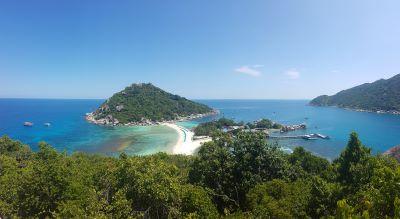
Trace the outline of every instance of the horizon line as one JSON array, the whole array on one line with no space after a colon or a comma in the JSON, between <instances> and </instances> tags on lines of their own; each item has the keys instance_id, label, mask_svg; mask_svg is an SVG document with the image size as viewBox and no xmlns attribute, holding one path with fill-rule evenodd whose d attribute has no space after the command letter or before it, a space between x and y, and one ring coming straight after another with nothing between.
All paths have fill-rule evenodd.
<instances>
[{"instance_id":1,"label":"horizon line","mask_svg":"<svg viewBox=\"0 0 400 219\"><path fill-rule=\"evenodd\" d=\"M313 98L187 98L185 99L194 100L310 100ZM4 99L27 100L105 100L109 98L56 98L38 97L0 97L0 99Z\"/></svg>"}]
</instances>

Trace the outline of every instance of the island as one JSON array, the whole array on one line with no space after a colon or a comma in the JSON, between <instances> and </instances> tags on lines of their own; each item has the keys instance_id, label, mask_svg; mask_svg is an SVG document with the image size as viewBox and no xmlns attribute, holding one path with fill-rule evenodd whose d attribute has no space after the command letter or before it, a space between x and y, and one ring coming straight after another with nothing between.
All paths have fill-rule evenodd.
<instances>
[{"instance_id":1,"label":"island","mask_svg":"<svg viewBox=\"0 0 400 219\"><path fill-rule=\"evenodd\" d=\"M204 104L198 103L177 95L169 93L157 87L150 83L134 83L123 90L115 94L104 102L95 112L87 113L86 117L87 121L95 124L116 126L117 125L155 125L164 122L173 122L200 118L217 113L217 111Z\"/></svg>"},{"instance_id":2,"label":"island","mask_svg":"<svg viewBox=\"0 0 400 219\"><path fill-rule=\"evenodd\" d=\"M226 118L220 118L220 119L213 121L202 123L194 128L194 132L195 136L210 136L214 133L220 131L231 133L235 134L241 131L250 132L263 132L268 138L270 133L274 132L278 132L282 133L302 129L306 129L306 124L292 125L283 125L265 118L260 119L252 122L247 122L246 125L243 121L239 122L235 122L234 120Z\"/></svg>"},{"instance_id":3,"label":"island","mask_svg":"<svg viewBox=\"0 0 400 219\"><path fill-rule=\"evenodd\" d=\"M317 106L334 106L338 107L351 109L359 111L363 111L381 113L385 113L400 114L400 74L398 74L393 77L388 79L381 79L372 83L366 83L340 92L332 96L324 95L319 96L315 99L311 100L310 105Z\"/></svg>"}]
</instances>

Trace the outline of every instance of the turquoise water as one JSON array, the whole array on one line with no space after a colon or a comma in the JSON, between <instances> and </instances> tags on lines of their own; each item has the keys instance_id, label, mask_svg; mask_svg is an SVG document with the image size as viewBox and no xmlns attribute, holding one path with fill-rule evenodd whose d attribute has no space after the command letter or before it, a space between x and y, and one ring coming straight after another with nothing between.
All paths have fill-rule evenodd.
<instances>
[{"instance_id":1,"label":"turquoise water","mask_svg":"<svg viewBox=\"0 0 400 219\"><path fill-rule=\"evenodd\" d=\"M39 140L48 142L61 151L65 150L69 152L82 151L112 155L118 154L122 151L132 154L149 154L161 151L170 152L178 136L174 130L164 126L150 127L102 127L87 123L84 119L85 113L94 111L104 100L54 100L32 99L0 99L0 135L6 134L27 143L36 151ZM305 131L292 132L288 134L319 133L330 136L331 140L322 140L308 141L299 139L279 141L280 144L290 148L297 146L302 146L311 151L322 156L330 158L336 157L346 144L349 133L354 130L358 132L363 142L368 146L372 147L374 152L382 152L393 146L400 144L400 116L385 114L378 114L345 110L344 109L315 107L308 106L306 100L198 100L218 110L222 113L216 117L206 118L196 121L183 122L179 124L187 128L192 128L200 122L208 121L223 116L240 121L252 121L261 118L268 118L283 124L295 124L305 122L309 128ZM21 124L26 121L34 122L34 127L25 127ZM46 128L43 124L50 121L51 126Z\"/></svg>"},{"instance_id":2,"label":"turquoise water","mask_svg":"<svg viewBox=\"0 0 400 219\"><path fill-rule=\"evenodd\" d=\"M277 122L284 124L293 124L306 123L309 129L288 133L294 135L298 134L315 133L319 133L330 136L331 140L302 140L304 139L278 141L280 144L292 148L296 146L302 146L322 156L330 158L336 157L347 143L349 132L356 131L359 135L364 144L372 148L375 153L383 152L393 146L400 144L400 115L381 114L353 111L332 107L315 107L307 105L308 100L206 100L202 102L220 110L225 117L234 119L238 121L252 121L261 118L269 118Z\"/></svg>"},{"instance_id":3,"label":"turquoise water","mask_svg":"<svg viewBox=\"0 0 400 219\"><path fill-rule=\"evenodd\" d=\"M67 152L80 151L95 153L101 153L109 155L115 155L122 151L132 154L138 154L142 155L154 153L159 151L170 152L171 148L177 141L178 135L173 129L164 126L150 127L104 127L91 124L84 120L85 113L95 110L104 100L55 100L33 99L0 99L0 135L8 135L29 145L36 151L38 142L45 141L51 144L60 151L66 150ZM22 125L26 120L34 123L34 127L26 127ZM50 122L51 126L47 127L42 124Z\"/></svg>"}]
</instances>

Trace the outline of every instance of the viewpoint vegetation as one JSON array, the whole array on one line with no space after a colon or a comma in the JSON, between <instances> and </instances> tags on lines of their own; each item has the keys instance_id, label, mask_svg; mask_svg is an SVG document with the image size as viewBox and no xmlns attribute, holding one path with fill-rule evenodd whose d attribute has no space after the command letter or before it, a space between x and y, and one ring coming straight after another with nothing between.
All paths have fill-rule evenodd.
<instances>
[{"instance_id":1,"label":"viewpoint vegetation","mask_svg":"<svg viewBox=\"0 0 400 219\"><path fill-rule=\"evenodd\" d=\"M38 152L31 151L28 146L7 137L0 138L0 217L49 218L59 217L64 218L144 218L282 218L400 218L400 164L391 157L371 155L371 151L360 142L356 133L351 134L348 144L338 158L332 162L312 154L301 148L296 148L292 154L284 154L277 145L268 143L261 133L239 132L235 136L217 131L213 136L214 140L203 145L196 156L169 155L161 153L148 156L128 156L123 153L117 158L81 153L66 154L58 152L46 143L40 143Z\"/></svg>"}]
</instances>

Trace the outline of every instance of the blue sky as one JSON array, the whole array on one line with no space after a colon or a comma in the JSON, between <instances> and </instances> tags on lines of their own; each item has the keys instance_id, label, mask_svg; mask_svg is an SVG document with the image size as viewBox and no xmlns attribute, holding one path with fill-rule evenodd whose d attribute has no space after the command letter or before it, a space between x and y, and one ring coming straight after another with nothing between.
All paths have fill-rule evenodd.
<instances>
[{"instance_id":1,"label":"blue sky","mask_svg":"<svg viewBox=\"0 0 400 219\"><path fill-rule=\"evenodd\" d=\"M168 91L192 98L308 99L323 94L333 94L343 89L382 78L388 78L400 72L400 1L344 0L327 1L323 0L282 0L276 1L212 0L193 1L189 0L131 1L72 0L58 1L0 1L0 97L51 98L106 98L133 82L150 82Z\"/></svg>"}]
</instances>

